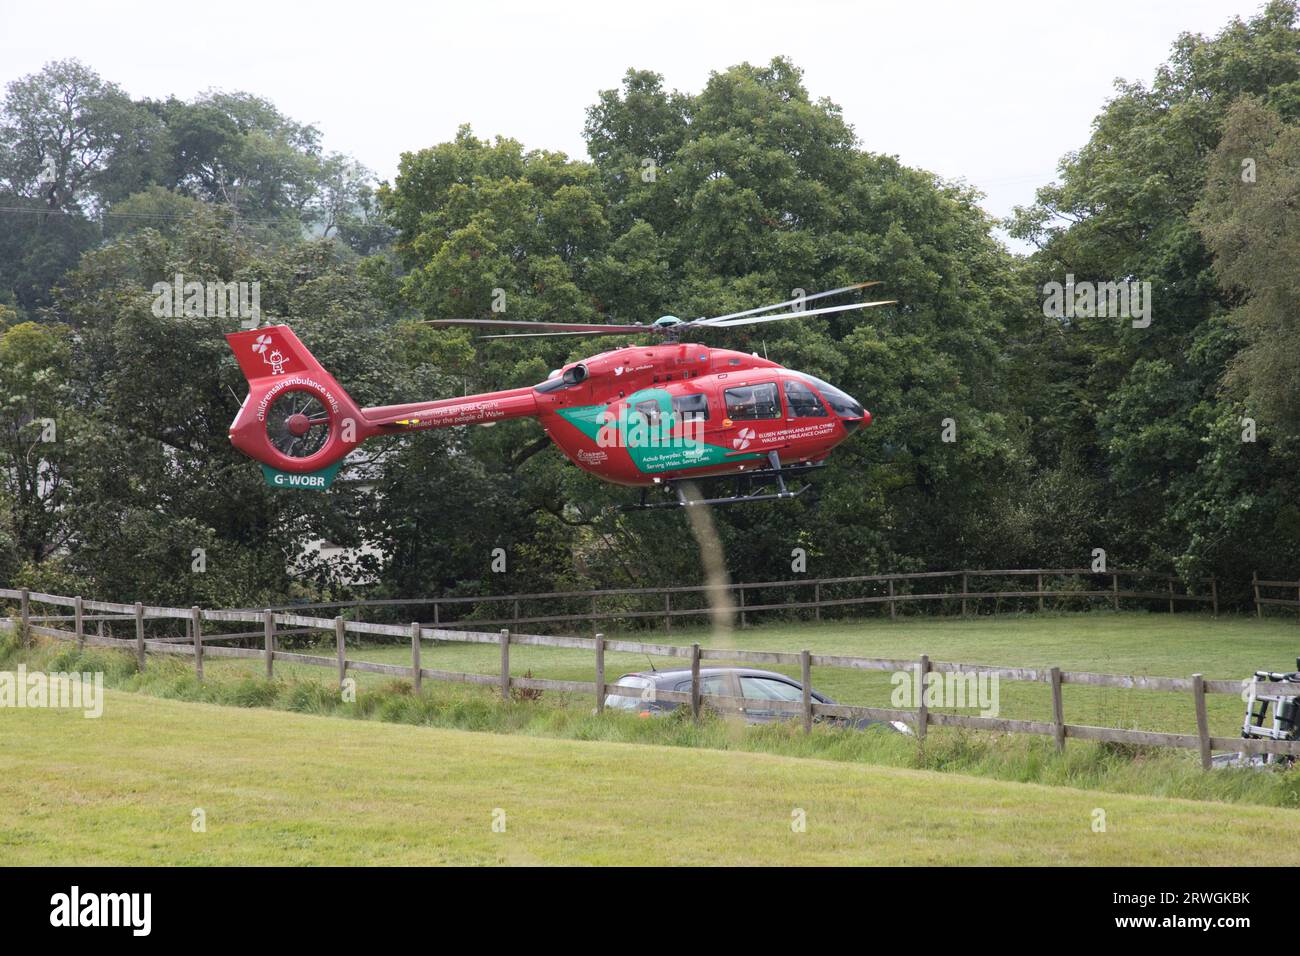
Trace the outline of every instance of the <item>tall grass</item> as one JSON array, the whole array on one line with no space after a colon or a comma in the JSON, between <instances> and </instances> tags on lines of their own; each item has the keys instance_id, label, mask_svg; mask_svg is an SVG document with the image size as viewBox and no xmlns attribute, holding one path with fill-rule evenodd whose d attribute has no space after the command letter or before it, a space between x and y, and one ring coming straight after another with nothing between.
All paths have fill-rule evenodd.
<instances>
[{"instance_id":1,"label":"tall grass","mask_svg":"<svg viewBox=\"0 0 1300 956\"><path fill-rule=\"evenodd\" d=\"M119 651L44 642L24 651L11 636L0 645L0 669L25 663L29 670L102 672L108 687L163 698L480 732L744 751L962 773L1010 781L1148 795L1246 803L1282 807L1300 807L1300 767L1289 771L1230 768L1202 771L1194 753L1072 740L1060 755L1049 738L933 728L923 745L913 737L874 730L858 731L819 725L808 735L794 721L749 727L708 713L696 724L683 707L661 718L645 719L613 709L596 716L589 702L566 694L547 694L542 698L501 700L493 689L430 682L417 694L409 681L397 680L359 690L355 701L345 701L332 682L301 677L268 679L249 676L197 680L188 662L174 657L151 658L147 670L139 671L134 655Z\"/></svg>"}]
</instances>

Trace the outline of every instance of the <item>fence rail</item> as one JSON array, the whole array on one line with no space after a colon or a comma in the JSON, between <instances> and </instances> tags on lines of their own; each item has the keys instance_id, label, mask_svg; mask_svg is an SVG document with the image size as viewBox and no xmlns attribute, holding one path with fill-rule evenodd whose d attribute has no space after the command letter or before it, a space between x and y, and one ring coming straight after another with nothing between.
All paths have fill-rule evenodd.
<instances>
[{"instance_id":1,"label":"fence rail","mask_svg":"<svg viewBox=\"0 0 1300 956\"><path fill-rule=\"evenodd\" d=\"M729 593L742 627L748 624L748 616L755 613L812 611L819 621L823 610L867 606L887 606L890 619L896 619L900 606L928 602L959 602L963 617L981 602L994 601L994 612L1002 600L1034 600L1042 611L1048 599L1102 599L1119 611L1122 599L1165 602L1172 614L1177 604L1209 605L1216 616L1219 612L1218 581L1212 577L1196 579L1191 583L1208 588L1208 593L1191 593L1177 575L1134 569L1095 572L1088 568L1043 569L1016 569L933 571L704 585L600 589L473 596L444 596L420 598L371 599L275 606L277 612L313 610L427 608L436 627L481 627L532 624L562 624L660 620L669 631L675 619L706 617L712 613L707 601L698 606L682 606L682 598L722 591ZM523 613L523 607L532 603L590 601L590 607L580 612ZM1034 587L991 590L971 590L980 580L1033 577ZM877 585L881 593L834 596L823 590L855 585ZM949 580L958 585L960 589L913 591L917 583ZM1061 578L1086 579L1095 585L1088 588L1051 587L1052 580ZM608 608L609 603L656 598L655 606ZM1121 580L1156 583L1158 587L1120 587ZM506 606L509 613L478 616L479 611ZM763 599L761 592L783 591L784 600ZM446 616L467 609L471 613L453 621Z\"/></svg>"},{"instance_id":2,"label":"fence rail","mask_svg":"<svg viewBox=\"0 0 1300 956\"><path fill-rule=\"evenodd\" d=\"M204 658L264 659L266 677L273 678L275 662L333 668L342 684L350 671L410 678L418 691L424 679L472 684L497 688L504 699L514 690L549 690L593 696L597 711L604 711L606 696L641 697L643 690L606 682L604 660L608 651L687 659L691 672L690 692L656 691L655 700L689 705L696 719L705 704L725 714L749 709L776 710L801 719L806 733L818 717L905 721L922 743L930 726L1053 736L1059 752L1069 738L1162 747L1198 749L1203 767L1209 769L1212 750L1300 756L1300 741L1211 736L1206 715L1205 694L1240 694L1251 686L1249 681L1204 679L1199 673L1186 678L1099 674L1047 668L1021 668L933 661L924 655L914 660L813 654L809 651L783 652L710 648L615 639L516 633L463 631L414 622L404 626L315 617L283 611L181 609L110 603L22 590L0 589L0 599L19 602L19 617L0 616L0 627L19 630L26 644L32 635L134 651L143 670L149 653L193 656L197 676L202 681ZM932 712L922 698L913 709L904 709L821 703L811 697L811 672L814 667L896 672L913 671L923 679L929 673L984 674L1003 680L1049 684L1053 712L1050 720L1026 720ZM1188 694L1197 725L1196 735L1069 724L1064 719L1063 686L1080 685ZM776 701L701 694L700 664L708 659L758 664L800 665L805 690L802 701ZM510 647L519 645L585 650L593 654L596 680L588 682L513 676L510 671ZM464 673L422 667L421 644L430 640L498 645L501 663L499 674ZM347 634L410 638L411 665L356 661L347 656ZM277 648L279 634L327 631L335 636L335 656L295 653ZM186 642L146 637L145 620L174 620L186 623ZM86 609L103 612L92 617L101 629L104 622L133 624L133 639L86 632ZM203 622L261 624L261 630L204 635ZM1262 694L1300 696L1300 685L1270 683L1257 685ZM213 641L246 637L260 633L262 648L224 646ZM33 603L73 608L73 615L32 615ZM73 630L48 626L71 621Z\"/></svg>"},{"instance_id":3,"label":"fence rail","mask_svg":"<svg viewBox=\"0 0 1300 956\"><path fill-rule=\"evenodd\" d=\"M1257 617L1262 618L1264 606L1281 606L1295 609L1297 623L1300 623L1300 580L1293 581L1281 580L1263 580L1256 571L1252 577L1252 584L1254 603ZM1294 595L1284 598L1262 595L1262 589L1282 589Z\"/></svg>"}]
</instances>

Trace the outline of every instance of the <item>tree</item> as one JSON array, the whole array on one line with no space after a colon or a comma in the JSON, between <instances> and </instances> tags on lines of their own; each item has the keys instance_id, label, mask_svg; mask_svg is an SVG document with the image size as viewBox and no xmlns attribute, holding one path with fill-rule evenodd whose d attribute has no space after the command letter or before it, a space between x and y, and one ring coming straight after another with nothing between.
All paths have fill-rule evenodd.
<instances>
[{"instance_id":1,"label":"tree","mask_svg":"<svg viewBox=\"0 0 1300 956\"><path fill-rule=\"evenodd\" d=\"M1300 437L1300 328L1300 237L1294 227L1300 212L1300 117L1286 124L1280 112L1255 96L1243 96L1229 109L1218 147L1210 158L1206 189L1193 218L1215 258L1214 270L1224 288L1241 298L1228 317L1243 333L1246 345L1232 358L1226 382L1246 408L1270 427Z\"/></svg>"},{"instance_id":2,"label":"tree","mask_svg":"<svg viewBox=\"0 0 1300 956\"><path fill-rule=\"evenodd\" d=\"M93 71L75 59L48 63L40 72L9 83L0 117L0 189L20 198L40 199L49 211L79 212L127 193L148 180L149 155L162 131L117 85L105 82Z\"/></svg>"},{"instance_id":3,"label":"tree","mask_svg":"<svg viewBox=\"0 0 1300 956\"><path fill-rule=\"evenodd\" d=\"M0 538L6 539L17 552L11 564L23 561L38 565L67 544L72 533L64 512L69 499L69 481L78 415L69 409L69 366L70 350L66 329L27 322L14 325L0 333L0 499L6 510L0 522Z\"/></svg>"},{"instance_id":4,"label":"tree","mask_svg":"<svg viewBox=\"0 0 1300 956\"><path fill-rule=\"evenodd\" d=\"M1295 469L1284 456L1257 453L1258 445L1223 443L1242 414L1220 390L1223 377L1241 343L1238 327L1223 320L1238 294L1222 290L1193 212L1206 189L1206 157L1220 145L1232 103L1246 93L1272 104L1280 117L1295 117L1300 103L1300 34L1295 3L1274 1L1249 21L1234 20L1214 38L1182 34L1149 85L1124 81L1096 121L1088 144L1061 160L1061 182L1039 190L1036 203L1013 217L1011 234L1036 241L1041 248L1028 263L1028 276L1040 290L1049 281L1149 281L1152 291L1150 326L1140 329L1121 317L1076 318L1063 322L1038 315L1019 328L1013 352L1023 408L1038 425L1031 451L1047 464L1066 451L1096 480L1099 499L1110 503L1109 554L1126 565L1174 563L1183 572L1249 578L1250 561L1285 561L1289 549L1254 555L1235 535L1274 524L1275 513L1265 511L1284 499Z\"/></svg>"},{"instance_id":5,"label":"tree","mask_svg":"<svg viewBox=\"0 0 1300 956\"><path fill-rule=\"evenodd\" d=\"M165 123L174 146L166 185L194 198L227 207L238 221L251 220L254 226L294 236L309 204L318 193L320 169L319 131L311 124L300 124L283 115L269 101L248 93L209 92L190 104L174 99L146 104Z\"/></svg>"}]
</instances>

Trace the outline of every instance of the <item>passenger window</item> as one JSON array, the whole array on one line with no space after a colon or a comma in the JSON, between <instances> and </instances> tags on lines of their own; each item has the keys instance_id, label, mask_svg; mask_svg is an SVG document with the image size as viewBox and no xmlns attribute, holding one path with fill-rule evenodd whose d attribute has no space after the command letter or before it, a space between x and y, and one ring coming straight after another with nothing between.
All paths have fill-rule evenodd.
<instances>
[{"instance_id":1,"label":"passenger window","mask_svg":"<svg viewBox=\"0 0 1300 956\"><path fill-rule=\"evenodd\" d=\"M682 422L708 420L708 405L707 396L701 392L674 397L673 402L673 407Z\"/></svg>"},{"instance_id":2,"label":"passenger window","mask_svg":"<svg viewBox=\"0 0 1300 956\"><path fill-rule=\"evenodd\" d=\"M802 690L790 684L768 678L740 677L742 697L749 699L793 701L797 702L802 701Z\"/></svg>"},{"instance_id":3,"label":"passenger window","mask_svg":"<svg viewBox=\"0 0 1300 956\"><path fill-rule=\"evenodd\" d=\"M658 427L660 419L660 408L658 402L654 400L648 400L637 404L634 409L642 415L647 424L652 427Z\"/></svg>"},{"instance_id":4,"label":"passenger window","mask_svg":"<svg viewBox=\"0 0 1300 956\"><path fill-rule=\"evenodd\" d=\"M787 401L792 417L828 417L828 413L821 400L811 388L801 382L790 380L785 382L785 392Z\"/></svg>"},{"instance_id":5,"label":"passenger window","mask_svg":"<svg viewBox=\"0 0 1300 956\"><path fill-rule=\"evenodd\" d=\"M701 696L725 696L725 678L721 676L705 676L700 679ZM689 693L691 689L691 680L680 682L674 687L677 692Z\"/></svg>"},{"instance_id":6,"label":"passenger window","mask_svg":"<svg viewBox=\"0 0 1300 956\"><path fill-rule=\"evenodd\" d=\"M748 420L781 418L781 408L776 383L765 383L759 385L739 387L725 390L725 396L728 418L735 420Z\"/></svg>"}]
</instances>

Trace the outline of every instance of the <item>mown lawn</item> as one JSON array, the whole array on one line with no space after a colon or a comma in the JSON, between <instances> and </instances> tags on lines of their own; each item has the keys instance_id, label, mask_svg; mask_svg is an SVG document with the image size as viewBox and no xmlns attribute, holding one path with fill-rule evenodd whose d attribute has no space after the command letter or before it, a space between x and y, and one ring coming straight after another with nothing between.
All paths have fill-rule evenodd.
<instances>
[{"instance_id":1,"label":"mown lawn","mask_svg":"<svg viewBox=\"0 0 1300 956\"><path fill-rule=\"evenodd\" d=\"M1049 787L909 769L754 753L476 733L174 701L110 690L103 718L91 721L70 710L0 710L0 863L25 864L1177 864L1300 864L1296 811ZM793 832L792 813L806 813L806 832ZM206 832L192 832L195 809L205 813ZM505 832L493 832L494 811L504 811ZM1094 832L1097 810L1105 812L1105 832Z\"/></svg>"}]
</instances>

